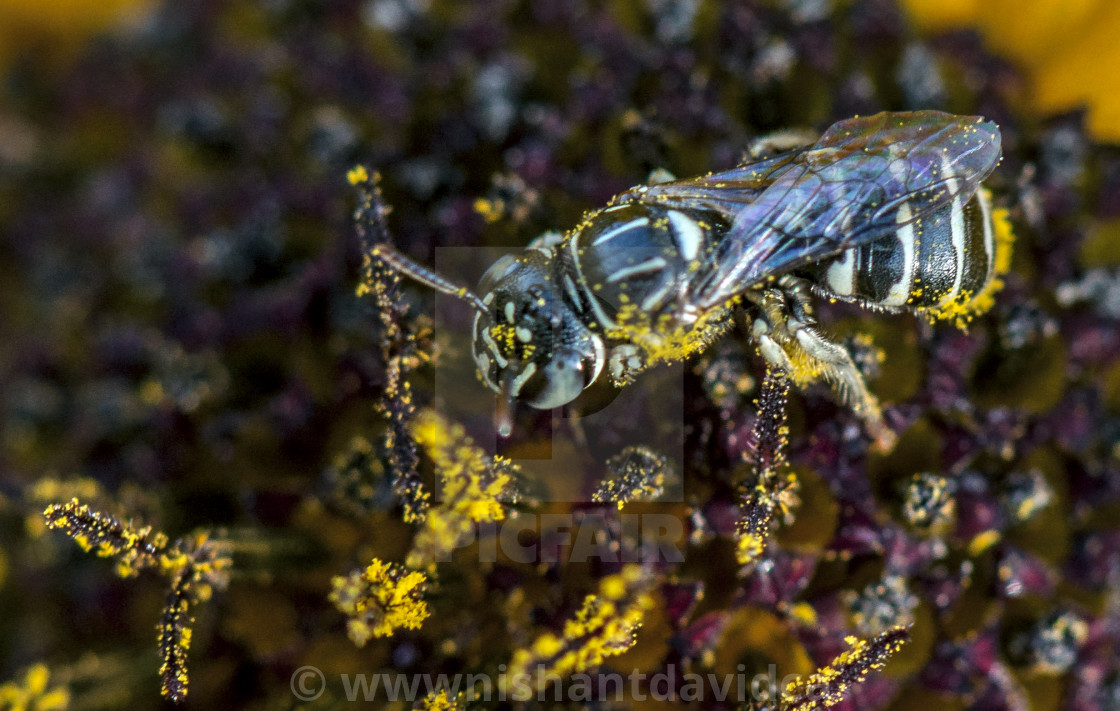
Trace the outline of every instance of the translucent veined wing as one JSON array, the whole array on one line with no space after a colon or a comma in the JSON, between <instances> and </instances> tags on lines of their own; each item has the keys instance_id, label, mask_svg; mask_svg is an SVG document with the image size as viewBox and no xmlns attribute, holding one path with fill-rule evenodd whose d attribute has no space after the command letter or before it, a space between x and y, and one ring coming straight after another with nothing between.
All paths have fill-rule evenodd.
<instances>
[{"instance_id":1,"label":"translucent veined wing","mask_svg":"<svg viewBox=\"0 0 1120 711\"><path fill-rule=\"evenodd\" d=\"M633 188L617 196L613 203L638 202L676 209L696 209L712 211L721 214L729 224L746 205L753 202L772 184L775 175L782 173L798 156L794 151L760 161L741 165L728 170L696 178L692 178Z\"/></svg>"},{"instance_id":2,"label":"translucent veined wing","mask_svg":"<svg viewBox=\"0 0 1120 711\"><path fill-rule=\"evenodd\" d=\"M673 207L712 210L722 215L731 225L702 271L706 273L692 297L700 308L716 306L771 275L778 275L883 237L958 198L967 199L998 164L1000 153L999 127L978 117L953 115L934 111L901 113L884 113L837 122L808 148L703 177L638 188L622 194L619 199Z\"/></svg>"}]
</instances>

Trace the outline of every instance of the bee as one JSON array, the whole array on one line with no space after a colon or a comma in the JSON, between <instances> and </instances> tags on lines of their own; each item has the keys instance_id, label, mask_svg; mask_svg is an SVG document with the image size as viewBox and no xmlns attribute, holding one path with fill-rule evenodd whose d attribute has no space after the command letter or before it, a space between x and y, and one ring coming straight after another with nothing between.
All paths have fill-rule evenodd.
<instances>
[{"instance_id":1,"label":"bee","mask_svg":"<svg viewBox=\"0 0 1120 711\"><path fill-rule=\"evenodd\" d=\"M513 401L544 409L566 405L602 376L621 387L657 363L685 359L702 350L731 326L733 310L746 310L750 335L763 359L800 386L823 379L858 414L880 446L889 447L894 435L883 421L882 410L847 350L821 333L814 316L814 297L850 302L875 311L912 313L966 327L969 319L988 310L1009 266L1011 237L1005 210L996 209L982 184L1000 161L1001 138L998 126L979 117L922 111L850 118L834 124L813 143L701 177L636 186L620 194L564 235L537 240L521 254L502 257L482 277L477 294L410 260L385 243L374 245L373 254L392 268L436 290L464 300L474 308L473 355L482 381L499 395L495 426L503 437L511 434Z\"/></svg>"}]
</instances>

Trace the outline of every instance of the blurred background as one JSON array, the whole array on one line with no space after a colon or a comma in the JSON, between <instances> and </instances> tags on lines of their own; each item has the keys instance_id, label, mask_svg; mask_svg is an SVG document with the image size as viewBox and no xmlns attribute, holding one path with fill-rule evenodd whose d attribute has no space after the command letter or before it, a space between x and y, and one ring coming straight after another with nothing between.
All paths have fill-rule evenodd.
<instances>
[{"instance_id":1,"label":"blurred background","mask_svg":"<svg viewBox=\"0 0 1120 711\"><path fill-rule=\"evenodd\" d=\"M968 331L826 305L821 319L841 337L872 336L864 361L902 439L891 455L869 454L855 419L819 388L791 396L791 460L802 481L802 508L763 568L737 577L730 525L762 367L741 333L732 334L686 372L685 502L665 509L689 520L686 563L661 569L659 605L617 668L787 669L806 674L835 656L845 634L869 635L885 622L912 622L911 641L889 667L855 690L845 709L1120 709L1120 183L1120 4L1106 0L678 0L604 1L289 0L166 2L151 0L0 2L0 537L0 708L161 708L155 632L167 586L158 575L119 580L112 566L42 525L43 507L72 497L177 536L205 526L243 545L231 588L195 610L189 708L294 708L288 675L304 663L332 672L491 672L536 633L561 626L604 571L604 566L452 563L442 572L425 627L355 648L327 596L330 578L376 557L401 560L411 541L383 454L353 466L353 452L380 442L386 423L375 407L386 383L376 305L355 295L361 256L350 218L356 203L345 173L358 162L379 170L397 245L424 264L437 246L523 245L546 230L564 228L659 167L683 177L734 166L752 139L790 126L818 129L855 114L927 108L987 116L1001 125L1005 160L988 183L1017 231L1012 272L995 308ZM946 529L927 531L905 514L914 479L946 484L953 513ZM414 328L424 330L433 299L422 287L404 286ZM432 400L431 368L414 371L418 402ZM346 706L330 692L308 707ZM464 422L482 440L489 422Z\"/></svg>"}]
</instances>

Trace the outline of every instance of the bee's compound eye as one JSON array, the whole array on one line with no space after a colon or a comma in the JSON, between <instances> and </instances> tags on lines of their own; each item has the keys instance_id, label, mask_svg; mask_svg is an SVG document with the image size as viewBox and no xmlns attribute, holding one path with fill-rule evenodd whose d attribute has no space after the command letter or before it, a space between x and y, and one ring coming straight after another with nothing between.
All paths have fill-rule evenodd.
<instances>
[{"instance_id":1,"label":"bee's compound eye","mask_svg":"<svg viewBox=\"0 0 1120 711\"><path fill-rule=\"evenodd\" d=\"M479 283L479 292L485 294L491 292L495 286L517 266L516 258L512 255L507 254L496 261L485 273Z\"/></svg>"}]
</instances>

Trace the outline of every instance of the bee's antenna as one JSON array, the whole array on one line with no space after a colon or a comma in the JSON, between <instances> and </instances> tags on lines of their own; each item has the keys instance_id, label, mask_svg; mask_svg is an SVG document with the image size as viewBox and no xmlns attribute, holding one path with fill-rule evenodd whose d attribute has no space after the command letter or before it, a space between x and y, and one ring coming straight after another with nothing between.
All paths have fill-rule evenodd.
<instances>
[{"instance_id":1,"label":"bee's antenna","mask_svg":"<svg viewBox=\"0 0 1120 711\"><path fill-rule=\"evenodd\" d=\"M371 251L371 255L381 260L394 270L430 287L439 292L462 299L468 303L481 314L487 314L488 310L484 302L474 293L464 286L460 286L430 270L414 262L386 243L379 243L374 245Z\"/></svg>"}]
</instances>

